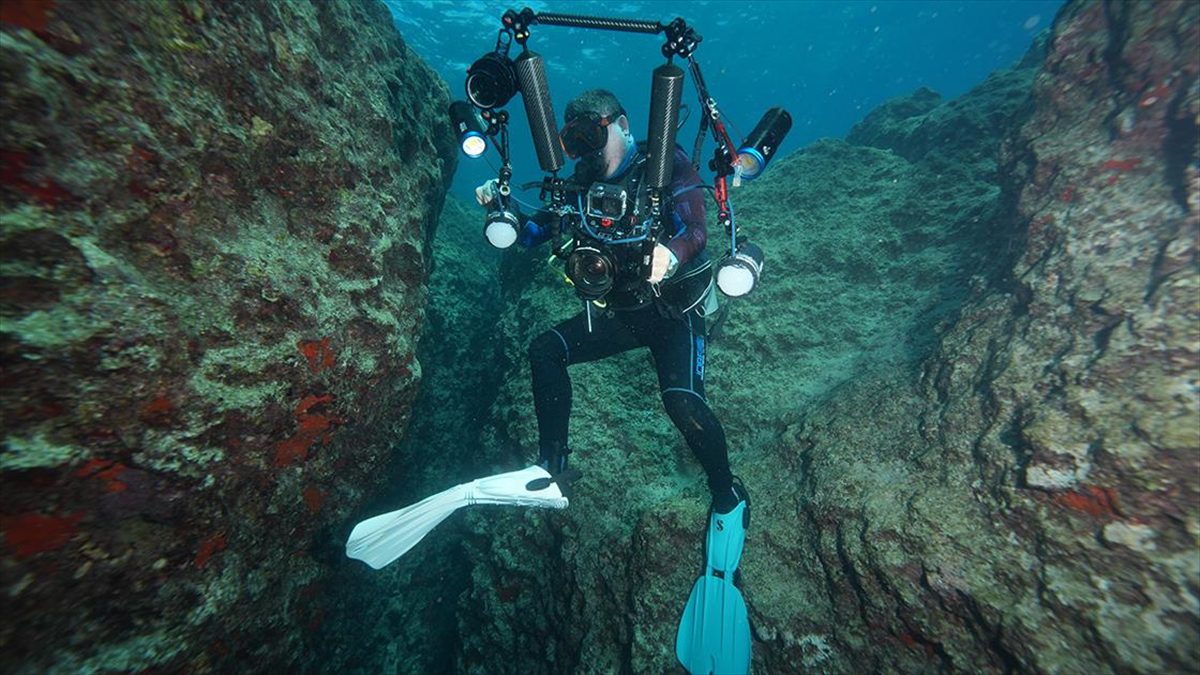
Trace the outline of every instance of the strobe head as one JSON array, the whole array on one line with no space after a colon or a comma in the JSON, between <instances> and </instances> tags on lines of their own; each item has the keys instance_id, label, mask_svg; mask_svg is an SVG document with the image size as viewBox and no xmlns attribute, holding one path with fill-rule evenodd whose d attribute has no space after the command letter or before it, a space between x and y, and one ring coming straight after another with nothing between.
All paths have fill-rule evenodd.
<instances>
[{"instance_id":1,"label":"strobe head","mask_svg":"<svg viewBox=\"0 0 1200 675\"><path fill-rule=\"evenodd\" d=\"M449 108L449 115L463 153L472 158L477 158L483 155L487 147L486 135L487 129L476 108L471 104L465 101L453 101Z\"/></svg>"},{"instance_id":2,"label":"strobe head","mask_svg":"<svg viewBox=\"0 0 1200 675\"><path fill-rule=\"evenodd\" d=\"M508 103L518 91L518 82L511 59L504 54L496 52L489 52L475 61L467 70L466 89L467 98L474 104L485 111L501 107Z\"/></svg>"},{"instance_id":3,"label":"strobe head","mask_svg":"<svg viewBox=\"0 0 1200 675\"><path fill-rule=\"evenodd\" d=\"M737 157L741 178L745 180L752 180L763 172L791 127L792 121L789 113L780 107L774 107L767 111L750 134L739 146Z\"/></svg>"},{"instance_id":4,"label":"strobe head","mask_svg":"<svg viewBox=\"0 0 1200 675\"><path fill-rule=\"evenodd\" d=\"M600 248L590 245L580 245L575 248L568 257L566 265L566 274L571 281L577 294L581 299L589 301L601 299L611 290L616 278L616 262L610 254Z\"/></svg>"},{"instance_id":5,"label":"strobe head","mask_svg":"<svg viewBox=\"0 0 1200 675\"><path fill-rule=\"evenodd\" d=\"M749 293L755 288L762 270L764 258L763 252L760 247L747 241L739 243L736 251L726 257L719 263L716 276L716 283L721 292L730 297L743 297Z\"/></svg>"},{"instance_id":6,"label":"strobe head","mask_svg":"<svg viewBox=\"0 0 1200 675\"><path fill-rule=\"evenodd\" d=\"M498 209L488 212L485 218L484 234L490 244L498 249L508 249L517 240L520 223L518 217L512 212L506 209Z\"/></svg>"}]
</instances>

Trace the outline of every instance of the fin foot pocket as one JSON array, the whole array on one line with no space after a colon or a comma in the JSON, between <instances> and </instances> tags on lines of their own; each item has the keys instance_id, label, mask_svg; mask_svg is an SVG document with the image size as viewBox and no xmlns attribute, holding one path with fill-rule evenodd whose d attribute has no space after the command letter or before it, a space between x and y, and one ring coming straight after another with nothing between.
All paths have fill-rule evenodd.
<instances>
[{"instance_id":1,"label":"fin foot pocket","mask_svg":"<svg viewBox=\"0 0 1200 675\"><path fill-rule=\"evenodd\" d=\"M720 513L714 510L710 513L709 524L705 540L706 570L719 570L729 575L731 579L737 570L744 547L745 537L749 522L750 499L748 493L740 482L735 482L733 489L739 500L736 506L726 513Z\"/></svg>"},{"instance_id":2,"label":"fin foot pocket","mask_svg":"<svg viewBox=\"0 0 1200 675\"><path fill-rule=\"evenodd\" d=\"M570 467L557 474L550 477L546 477L538 478L528 482L526 485L527 490L533 492L544 490L552 484L557 484L564 496L570 497L573 483L582 476L581 471L574 467Z\"/></svg>"}]
</instances>

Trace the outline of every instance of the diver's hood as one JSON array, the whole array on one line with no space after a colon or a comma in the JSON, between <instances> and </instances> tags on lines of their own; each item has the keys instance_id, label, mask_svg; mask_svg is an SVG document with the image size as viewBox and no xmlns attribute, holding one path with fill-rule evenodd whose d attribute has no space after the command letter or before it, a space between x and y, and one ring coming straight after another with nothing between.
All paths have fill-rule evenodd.
<instances>
[{"instance_id":1,"label":"diver's hood","mask_svg":"<svg viewBox=\"0 0 1200 675\"><path fill-rule=\"evenodd\" d=\"M364 562L375 569L380 569L408 552L434 528L460 507L475 504L501 504L560 509L566 508L569 502L558 483L545 468L535 465L524 469L482 478L450 488L405 508L373 517L358 523L351 533L346 545L347 556Z\"/></svg>"}]
</instances>

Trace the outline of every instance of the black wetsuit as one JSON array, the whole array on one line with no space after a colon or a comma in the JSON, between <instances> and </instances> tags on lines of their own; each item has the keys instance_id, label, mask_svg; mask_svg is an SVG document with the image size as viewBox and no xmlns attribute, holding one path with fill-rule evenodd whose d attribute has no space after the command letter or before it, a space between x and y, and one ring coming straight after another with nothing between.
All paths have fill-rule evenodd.
<instances>
[{"instance_id":1,"label":"black wetsuit","mask_svg":"<svg viewBox=\"0 0 1200 675\"><path fill-rule=\"evenodd\" d=\"M567 367L573 364L597 360L638 347L649 347L655 364L663 403L669 416L705 470L713 497L730 495L732 480L724 431L706 401L704 383L705 335L702 299L712 291L708 257L704 250L707 238L704 201L700 179L683 150L676 151L672 188L675 229L664 242L680 262L675 273L661 284L662 295L609 293L606 308L593 306L537 336L530 344L529 357L532 369L533 391L540 438L540 462L554 472L565 468L572 389ZM523 235L522 243L537 245L537 240ZM591 331L586 312L591 313Z\"/></svg>"}]
</instances>

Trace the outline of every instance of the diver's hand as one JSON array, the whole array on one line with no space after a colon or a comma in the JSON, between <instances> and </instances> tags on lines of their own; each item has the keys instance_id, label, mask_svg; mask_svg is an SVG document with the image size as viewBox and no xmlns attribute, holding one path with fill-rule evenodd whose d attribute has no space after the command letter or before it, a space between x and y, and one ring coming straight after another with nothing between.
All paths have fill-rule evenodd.
<instances>
[{"instance_id":1,"label":"diver's hand","mask_svg":"<svg viewBox=\"0 0 1200 675\"><path fill-rule=\"evenodd\" d=\"M651 263L651 268L650 275L648 279L649 283L659 283L665 278L673 274L678 264L677 259L672 251L667 247L660 243L655 246Z\"/></svg>"},{"instance_id":2,"label":"diver's hand","mask_svg":"<svg viewBox=\"0 0 1200 675\"><path fill-rule=\"evenodd\" d=\"M492 179L475 188L475 194L477 202L483 206L487 206L496 198L498 181L497 179Z\"/></svg>"}]
</instances>

